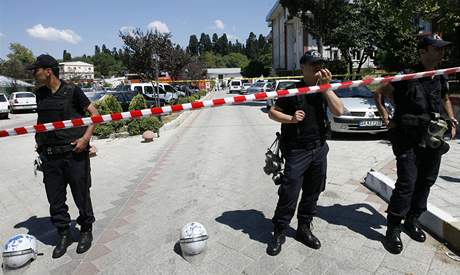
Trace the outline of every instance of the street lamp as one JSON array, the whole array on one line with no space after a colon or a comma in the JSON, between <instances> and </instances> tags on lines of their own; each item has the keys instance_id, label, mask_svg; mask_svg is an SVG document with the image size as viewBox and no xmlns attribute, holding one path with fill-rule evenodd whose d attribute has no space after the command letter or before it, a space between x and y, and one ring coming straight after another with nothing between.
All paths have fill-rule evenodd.
<instances>
[{"instance_id":1,"label":"street lamp","mask_svg":"<svg viewBox=\"0 0 460 275\"><path fill-rule=\"evenodd\" d=\"M155 71L156 83L156 97L155 101L156 103L156 107L159 107L160 104L159 99L159 80L158 82L159 74L159 63L160 57L155 52L152 56L152 58L155 62L156 67Z\"/></svg>"}]
</instances>

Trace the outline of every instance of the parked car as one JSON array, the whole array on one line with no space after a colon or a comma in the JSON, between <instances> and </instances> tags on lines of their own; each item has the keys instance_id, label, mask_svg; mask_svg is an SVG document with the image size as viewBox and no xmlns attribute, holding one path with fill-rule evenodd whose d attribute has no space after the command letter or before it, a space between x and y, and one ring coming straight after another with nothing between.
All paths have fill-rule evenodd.
<instances>
[{"instance_id":1,"label":"parked car","mask_svg":"<svg viewBox=\"0 0 460 275\"><path fill-rule=\"evenodd\" d=\"M174 100L177 100L179 96L186 96L185 92L181 91L179 91L169 84L167 83L158 83L160 84L158 85L166 91L166 93L171 93Z\"/></svg>"},{"instance_id":2,"label":"parked car","mask_svg":"<svg viewBox=\"0 0 460 275\"><path fill-rule=\"evenodd\" d=\"M129 107L131 101L134 96L142 93L134 92L122 92L116 91L114 92L108 92L102 97L98 100L104 100L105 97L109 95L113 95L121 105L123 111L128 111ZM156 107L156 102L155 98L144 94L142 94L145 100L146 100L147 106L148 108L155 107ZM160 102L160 106L162 106L166 105L166 103L163 98L162 100L160 97L159 102Z\"/></svg>"},{"instance_id":3,"label":"parked car","mask_svg":"<svg viewBox=\"0 0 460 275\"><path fill-rule=\"evenodd\" d=\"M301 80L291 79L287 79L283 80L276 80L274 84L274 91L289 89L289 88L294 87L294 85L295 83L300 81ZM267 109L274 105L275 99L268 99L267 102Z\"/></svg>"},{"instance_id":4,"label":"parked car","mask_svg":"<svg viewBox=\"0 0 460 275\"><path fill-rule=\"evenodd\" d=\"M22 110L36 111L37 107L35 94L31 92L15 92L10 95L9 101L11 114L17 111Z\"/></svg>"},{"instance_id":5,"label":"parked car","mask_svg":"<svg viewBox=\"0 0 460 275\"><path fill-rule=\"evenodd\" d=\"M88 91L90 92L85 92L85 94L91 102L95 102L97 101L104 96L107 92L108 91Z\"/></svg>"},{"instance_id":6,"label":"parked car","mask_svg":"<svg viewBox=\"0 0 460 275\"><path fill-rule=\"evenodd\" d=\"M246 94L247 92L247 90L250 86L251 88L251 83L243 83L242 89L241 90L241 94Z\"/></svg>"},{"instance_id":7,"label":"parked car","mask_svg":"<svg viewBox=\"0 0 460 275\"><path fill-rule=\"evenodd\" d=\"M345 108L345 113L340 116L335 116L328 110L327 114L331 125L331 135L335 132L356 133L369 133L374 134L387 131L387 127L385 126L375 103L372 92L367 86L358 86L360 87L344 88L346 89L335 90L335 92L339 98L341 98ZM394 109L392 105L386 103L386 106L389 111L391 116Z\"/></svg>"},{"instance_id":8,"label":"parked car","mask_svg":"<svg viewBox=\"0 0 460 275\"><path fill-rule=\"evenodd\" d=\"M274 86L273 82L257 82L255 83L247 89L247 94L251 94L256 93L273 91L274 90Z\"/></svg>"},{"instance_id":9,"label":"parked car","mask_svg":"<svg viewBox=\"0 0 460 275\"><path fill-rule=\"evenodd\" d=\"M10 106L8 101L6 97L3 93L0 93L0 118L8 118L10 110Z\"/></svg>"},{"instance_id":10,"label":"parked car","mask_svg":"<svg viewBox=\"0 0 460 275\"><path fill-rule=\"evenodd\" d=\"M116 87L116 91L119 92L137 92L142 93L152 98L156 97L156 93L157 91L156 86L155 86L151 83L134 83L130 84L120 85ZM177 96L170 92L166 92L160 84L158 91L160 99L163 99L167 104L171 104L174 103L177 98Z\"/></svg>"},{"instance_id":11,"label":"parked car","mask_svg":"<svg viewBox=\"0 0 460 275\"><path fill-rule=\"evenodd\" d=\"M234 92L239 93L241 93L242 87L243 85L241 80L231 80L229 84L229 92L230 94Z\"/></svg>"}]
</instances>

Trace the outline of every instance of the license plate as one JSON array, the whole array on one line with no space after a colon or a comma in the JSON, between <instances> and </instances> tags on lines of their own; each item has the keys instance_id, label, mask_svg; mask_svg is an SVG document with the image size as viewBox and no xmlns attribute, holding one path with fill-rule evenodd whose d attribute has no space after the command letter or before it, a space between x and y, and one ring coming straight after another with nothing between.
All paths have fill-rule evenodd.
<instances>
[{"instance_id":1,"label":"license plate","mask_svg":"<svg viewBox=\"0 0 460 275\"><path fill-rule=\"evenodd\" d=\"M359 124L360 127L378 127L382 126L382 121L381 121L375 120L377 121L361 121Z\"/></svg>"}]
</instances>

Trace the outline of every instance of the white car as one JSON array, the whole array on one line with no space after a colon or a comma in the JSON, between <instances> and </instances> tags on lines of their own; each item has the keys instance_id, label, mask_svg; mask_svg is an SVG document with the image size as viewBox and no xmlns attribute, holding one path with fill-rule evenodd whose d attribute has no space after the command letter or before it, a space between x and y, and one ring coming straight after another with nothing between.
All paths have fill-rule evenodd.
<instances>
[{"instance_id":1,"label":"white car","mask_svg":"<svg viewBox=\"0 0 460 275\"><path fill-rule=\"evenodd\" d=\"M251 87L252 84L250 83L245 83L247 82L243 83L242 89L241 90L241 94L245 94L247 93L247 89L250 87Z\"/></svg>"},{"instance_id":2,"label":"white car","mask_svg":"<svg viewBox=\"0 0 460 275\"><path fill-rule=\"evenodd\" d=\"M331 125L331 135L335 132L350 133L365 133L376 134L382 132L387 131L387 127L384 124L374 100L372 91L366 86L358 86L360 87L344 88L346 89L335 90L335 92L342 101L345 108L345 113L340 116L335 116L328 110L327 114ZM386 106L390 112L390 116L393 114L394 110L393 106L387 103Z\"/></svg>"},{"instance_id":3,"label":"white car","mask_svg":"<svg viewBox=\"0 0 460 275\"><path fill-rule=\"evenodd\" d=\"M230 94L234 92L239 93L241 93L243 85L242 81L240 80L231 80L229 84L229 92Z\"/></svg>"},{"instance_id":4,"label":"white car","mask_svg":"<svg viewBox=\"0 0 460 275\"><path fill-rule=\"evenodd\" d=\"M294 79L287 79L283 80L276 80L274 86L274 91L283 90L290 88L297 82L301 81L300 80ZM274 105L275 99L268 99L267 102L267 109Z\"/></svg>"},{"instance_id":5,"label":"white car","mask_svg":"<svg viewBox=\"0 0 460 275\"><path fill-rule=\"evenodd\" d=\"M20 110L27 110L36 111L37 107L35 94L31 92L15 92L10 95L9 101L11 114L12 113L13 113Z\"/></svg>"},{"instance_id":6,"label":"white car","mask_svg":"<svg viewBox=\"0 0 460 275\"><path fill-rule=\"evenodd\" d=\"M8 101L6 97L3 93L0 93L0 118L8 118L10 110L10 106Z\"/></svg>"}]
</instances>

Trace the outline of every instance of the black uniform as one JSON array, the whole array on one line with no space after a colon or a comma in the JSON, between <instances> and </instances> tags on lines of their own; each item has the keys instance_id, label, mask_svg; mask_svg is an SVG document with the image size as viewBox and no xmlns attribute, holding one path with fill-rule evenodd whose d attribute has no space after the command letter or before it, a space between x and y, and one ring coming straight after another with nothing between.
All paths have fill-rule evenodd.
<instances>
[{"instance_id":1,"label":"black uniform","mask_svg":"<svg viewBox=\"0 0 460 275\"><path fill-rule=\"evenodd\" d=\"M390 137L397 164L397 180L390 201L388 209L388 223L399 224L406 216L419 217L426 209L430 188L435 182L438 175L441 159L440 149L433 149L428 146L422 146L422 139L425 135L427 130L427 120L433 119L431 113L441 113L442 101L448 91L447 80L442 76L431 77L391 83L395 90L393 94L395 106L395 113L392 119L397 126L390 130ZM424 71L423 65L418 65L413 68L404 72L405 73Z\"/></svg>"},{"instance_id":2,"label":"black uniform","mask_svg":"<svg viewBox=\"0 0 460 275\"><path fill-rule=\"evenodd\" d=\"M82 137L88 127L81 127L40 133L35 136L38 147L38 151L43 162L42 166L47 197L50 205L50 213L53 224L57 227L60 232L65 231L70 226L70 217L66 203L66 188L69 183L75 203L79 210L79 216L76 221L82 227L82 231L86 231L90 230L93 222L95 221L90 197L90 188L91 184L89 152L88 150L78 153L73 152L72 142ZM58 90L53 94L50 89L45 86L38 89L36 93L37 97L38 115L37 123L46 123L66 120L83 117L85 114L85 109L89 106L90 102L79 87L66 83L61 80L61 84Z\"/></svg>"},{"instance_id":3,"label":"black uniform","mask_svg":"<svg viewBox=\"0 0 460 275\"><path fill-rule=\"evenodd\" d=\"M326 101L321 93L277 99L275 105L282 109L284 114L293 115L298 110L302 110L306 113L303 121L296 124L282 124L281 129L281 147L283 156L286 161L283 181L280 186L278 191L279 197L278 203L272 221L276 227L287 228L295 212L300 190L302 189L302 194L297 215L299 225L302 224L310 223L316 212L317 201L321 192L324 191L326 178L328 145L325 143L326 137L327 122L326 111ZM302 81L296 84L296 87L303 87L308 86Z\"/></svg>"}]
</instances>

